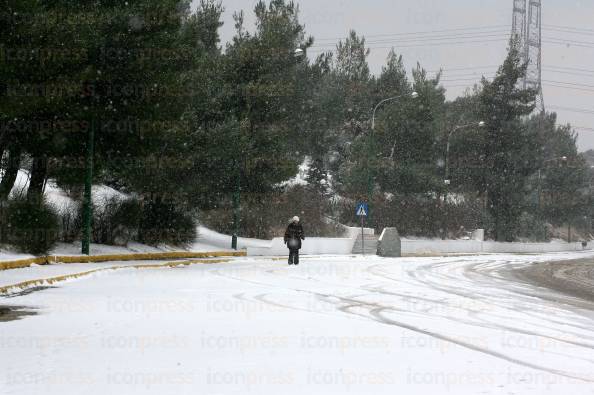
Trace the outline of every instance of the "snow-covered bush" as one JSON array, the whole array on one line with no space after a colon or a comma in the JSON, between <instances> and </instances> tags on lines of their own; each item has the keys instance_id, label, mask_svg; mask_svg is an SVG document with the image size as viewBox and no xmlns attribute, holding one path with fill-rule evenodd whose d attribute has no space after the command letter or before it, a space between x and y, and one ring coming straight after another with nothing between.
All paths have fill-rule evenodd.
<instances>
[{"instance_id":1,"label":"snow-covered bush","mask_svg":"<svg viewBox=\"0 0 594 395\"><path fill-rule=\"evenodd\" d=\"M290 185L269 193L255 194L243 193L241 199L241 209L240 236L262 239L269 239L283 235L289 220L296 215L300 217L305 228L306 236L333 237L341 237L343 229L330 222L326 217L330 212L330 201L308 185ZM201 222L206 226L221 233L230 234L234 233L233 224L233 211L231 201L227 200L217 209L205 211L200 216Z\"/></svg>"},{"instance_id":2,"label":"snow-covered bush","mask_svg":"<svg viewBox=\"0 0 594 395\"><path fill-rule=\"evenodd\" d=\"M82 230L82 205L78 202L63 206L59 211L60 228L59 239L61 242L70 243L80 239Z\"/></svg>"},{"instance_id":3,"label":"snow-covered bush","mask_svg":"<svg viewBox=\"0 0 594 395\"><path fill-rule=\"evenodd\" d=\"M43 255L49 253L58 240L59 234L59 217L56 208L44 201L29 201L22 197L9 200L2 212L1 224L3 241L23 252L38 255Z\"/></svg>"},{"instance_id":4,"label":"snow-covered bush","mask_svg":"<svg viewBox=\"0 0 594 395\"><path fill-rule=\"evenodd\" d=\"M94 207L93 214L93 242L101 244L125 246L132 240L137 239L141 215L141 209L140 204L135 198L123 198L120 196L111 196L104 199L101 203L99 207Z\"/></svg>"},{"instance_id":5,"label":"snow-covered bush","mask_svg":"<svg viewBox=\"0 0 594 395\"><path fill-rule=\"evenodd\" d=\"M196 226L197 224L194 216L171 203L155 202L144 203L142 208L138 234L139 242L155 246L162 244L174 246L184 247L194 242L197 236Z\"/></svg>"}]
</instances>

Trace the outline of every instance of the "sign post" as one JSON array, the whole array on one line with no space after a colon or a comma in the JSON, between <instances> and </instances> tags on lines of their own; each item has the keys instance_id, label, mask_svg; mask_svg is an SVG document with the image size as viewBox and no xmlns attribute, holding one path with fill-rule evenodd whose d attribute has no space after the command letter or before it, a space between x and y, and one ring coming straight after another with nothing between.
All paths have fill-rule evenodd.
<instances>
[{"instance_id":1,"label":"sign post","mask_svg":"<svg viewBox=\"0 0 594 395\"><path fill-rule=\"evenodd\" d=\"M362 254L365 255L364 244L364 227L365 219L368 215L369 211L369 207L367 203L363 202L359 202L356 209L356 214L359 218L360 216L361 224L362 250Z\"/></svg>"}]
</instances>

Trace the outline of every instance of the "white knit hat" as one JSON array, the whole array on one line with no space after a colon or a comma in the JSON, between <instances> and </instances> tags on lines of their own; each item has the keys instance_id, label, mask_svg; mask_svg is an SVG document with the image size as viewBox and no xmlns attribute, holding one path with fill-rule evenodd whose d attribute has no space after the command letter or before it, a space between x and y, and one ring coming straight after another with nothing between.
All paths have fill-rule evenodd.
<instances>
[{"instance_id":1,"label":"white knit hat","mask_svg":"<svg viewBox=\"0 0 594 395\"><path fill-rule=\"evenodd\" d=\"M301 219L297 216L294 216L292 219L293 222L299 222L300 220Z\"/></svg>"}]
</instances>

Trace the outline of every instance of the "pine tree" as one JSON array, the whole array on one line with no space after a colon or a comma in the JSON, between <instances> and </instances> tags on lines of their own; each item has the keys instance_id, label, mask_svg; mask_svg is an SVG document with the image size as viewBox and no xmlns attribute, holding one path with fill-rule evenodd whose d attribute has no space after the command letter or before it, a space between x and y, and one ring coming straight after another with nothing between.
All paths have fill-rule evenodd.
<instances>
[{"instance_id":1,"label":"pine tree","mask_svg":"<svg viewBox=\"0 0 594 395\"><path fill-rule=\"evenodd\" d=\"M494 236L497 241L513 241L517 235L518 221L523 209L527 176L531 174L536 159L535 154L538 150L538 141L522 123L522 118L530 114L534 108L535 92L530 90L522 90L517 83L526 73L526 65L521 64L519 53L516 44L511 42L509 54L492 82L483 79L480 99L482 116L486 123L486 140L482 186L488 195L488 208L495 222Z\"/></svg>"}]
</instances>

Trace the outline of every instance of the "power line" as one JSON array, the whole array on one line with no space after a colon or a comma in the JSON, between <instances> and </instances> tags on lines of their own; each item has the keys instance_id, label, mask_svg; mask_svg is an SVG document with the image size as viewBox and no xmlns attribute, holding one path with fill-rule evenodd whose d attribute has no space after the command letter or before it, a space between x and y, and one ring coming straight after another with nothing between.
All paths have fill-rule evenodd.
<instances>
[{"instance_id":1,"label":"power line","mask_svg":"<svg viewBox=\"0 0 594 395\"><path fill-rule=\"evenodd\" d=\"M508 40L504 35L479 35L472 37L429 38L431 37L415 39L371 41L367 43L366 49L378 49L405 48L421 47L440 46L451 46L482 43L501 42ZM542 42L547 44L585 48L590 48L594 49L594 42L588 42L548 37ZM310 48L309 52L316 53L331 51L335 49L338 44L327 44L323 45L315 45ZM390 46L377 46L373 44L394 44ZM478 38L488 38L481 40L475 40Z\"/></svg>"},{"instance_id":2,"label":"power line","mask_svg":"<svg viewBox=\"0 0 594 395\"><path fill-rule=\"evenodd\" d=\"M500 65L486 65L482 66L457 67L426 70L429 73L441 73L442 75L456 77L462 77L483 76L485 73L490 74L495 73L498 69ZM594 77L594 70L583 69L563 66L550 65L543 68L544 71L555 73L589 77ZM559 82L558 80L553 82ZM584 85L580 83L579 85Z\"/></svg>"},{"instance_id":3,"label":"power line","mask_svg":"<svg viewBox=\"0 0 594 395\"><path fill-rule=\"evenodd\" d=\"M439 42L419 44L412 44L398 45L398 48L428 47L435 46L454 45L479 44L483 44L489 42L498 42L507 41L504 39L490 39L486 40L479 40L477 41L473 40L469 41L449 42ZM390 49L394 47L394 45L390 46L372 46L366 48L370 49ZM316 53L324 52L333 50L329 47L324 49L320 48L309 51L309 52Z\"/></svg>"},{"instance_id":4,"label":"power line","mask_svg":"<svg viewBox=\"0 0 594 395\"><path fill-rule=\"evenodd\" d=\"M365 42L369 45L378 44L393 43L395 44L403 42L405 43L412 42L440 41L461 40L475 40L479 38L490 38L497 37L503 39L507 39L505 34L492 34L492 32L487 32L483 33L477 33L461 35L430 36L424 37L415 37L398 39L398 38L393 39L375 40ZM325 48L338 45L334 43L314 45L311 48Z\"/></svg>"},{"instance_id":5,"label":"power line","mask_svg":"<svg viewBox=\"0 0 594 395\"><path fill-rule=\"evenodd\" d=\"M492 68L497 69L501 66L499 65L486 65L482 66L470 66L466 67L446 68L440 69L445 72L448 71L471 70L488 69ZM551 65L547 65L546 68L553 69L567 70L584 72L589 73L594 73L594 69L586 69L578 68L563 66ZM426 70L429 72L437 72L441 70Z\"/></svg>"},{"instance_id":6,"label":"power line","mask_svg":"<svg viewBox=\"0 0 594 395\"><path fill-rule=\"evenodd\" d=\"M594 74L590 74L577 72L569 71L558 70L550 69L547 67L542 69L544 70L543 71L554 73L570 75L586 77L594 78Z\"/></svg>"},{"instance_id":7,"label":"power line","mask_svg":"<svg viewBox=\"0 0 594 395\"><path fill-rule=\"evenodd\" d=\"M587 131L594 132L594 128L590 127L574 126L570 126L574 129L583 131Z\"/></svg>"},{"instance_id":8,"label":"power line","mask_svg":"<svg viewBox=\"0 0 594 395\"><path fill-rule=\"evenodd\" d=\"M594 70L583 69L579 68L568 67L564 66L559 66L549 65L546 67L550 68L563 69L577 71L581 71L585 72L594 73Z\"/></svg>"},{"instance_id":9,"label":"power line","mask_svg":"<svg viewBox=\"0 0 594 395\"><path fill-rule=\"evenodd\" d=\"M494 25L490 26L485 26L471 27L454 29L450 29L427 31L423 31L400 33L392 33L384 34L366 35L365 38L376 37L404 36L430 34L438 33L455 32L475 30L490 30L500 28L508 28L508 25ZM330 41L343 40L349 37L345 36L341 37L327 38L321 38L315 39L318 41Z\"/></svg>"},{"instance_id":10,"label":"power line","mask_svg":"<svg viewBox=\"0 0 594 395\"><path fill-rule=\"evenodd\" d=\"M546 107L559 110L572 112L579 113L583 114L594 115L594 110L592 110L580 108L567 107L554 105L549 105Z\"/></svg>"},{"instance_id":11,"label":"power line","mask_svg":"<svg viewBox=\"0 0 594 395\"><path fill-rule=\"evenodd\" d=\"M371 45L384 43L417 42L433 41L442 40L457 40L484 38L503 37L503 34L481 33L469 35L458 35L438 36L418 37L398 39L388 39L380 40L366 41L366 43ZM327 45L314 45L311 47L327 47Z\"/></svg>"},{"instance_id":12,"label":"power line","mask_svg":"<svg viewBox=\"0 0 594 395\"><path fill-rule=\"evenodd\" d=\"M509 32L509 25L492 25L488 26L479 26L460 28L410 32L393 33L373 34L363 36L366 38L395 37L399 37L415 35L414 36L444 33L465 34L472 34L472 32L476 31L484 33L494 31L492 30ZM551 25L543 25L543 30L550 30L555 31L564 30L569 33L576 34L594 35L594 30L578 28L570 26ZM334 41L334 42L346 39L349 36L341 36L339 37L316 38L316 41Z\"/></svg>"},{"instance_id":13,"label":"power line","mask_svg":"<svg viewBox=\"0 0 594 395\"><path fill-rule=\"evenodd\" d=\"M542 26L545 28L552 28L565 29L579 31L590 32L594 33L594 29L579 28L571 26L567 26L555 25L547 24Z\"/></svg>"},{"instance_id":14,"label":"power line","mask_svg":"<svg viewBox=\"0 0 594 395\"><path fill-rule=\"evenodd\" d=\"M543 28L543 32L544 31L552 33L565 33L573 35L589 36L590 37L594 36L594 32L578 32L569 30L552 28Z\"/></svg>"},{"instance_id":15,"label":"power line","mask_svg":"<svg viewBox=\"0 0 594 395\"><path fill-rule=\"evenodd\" d=\"M543 86L555 88L574 90L594 93L594 89L589 89L586 87L582 88L583 85L579 84L563 83L564 82L558 83L543 80ZM446 79L440 80L440 83L457 82L462 82L464 81L473 82L477 84L481 81L473 77L466 79ZM452 85L446 84L444 85L446 88L461 87L471 87L475 84L458 84Z\"/></svg>"},{"instance_id":16,"label":"power line","mask_svg":"<svg viewBox=\"0 0 594 395\"><path fill-rule=\"evenodd\" d=\"M569 45L587 48L594 48L594 42L581 41L565 39L564 38L548 37L542 37L545 38L543 42L548 43L556 44Z\"/></svg>"},{"instance_id":17,"label":"power line","mask_svg":"<svg viewBox=\"0 0 594 395\"><path fill-rule=\"evenodd\" d=\"M428 72L449 71L469 70L480 69L493 68L497 68L500 66L498 65L489 65L487 66L474 66L466 67L454 68L450 68L438 70L428 70Z\"/></svg>"},{"instance_id":18,"label":"power line","mask_svg":"<svg viewBox=\"0 0 594 395\"><path fill-rule=\"evenodd\" d=\"M558 84L573 85L581 87L589 88L593 88L594 90L594 85L590 85L579 83L569 82L559 81L547 80L543 80L543 82L553 83Z\"/></svg>"},{"instance_id":19,"label":"power line","mask_svg":"<svg viewBox=\"0 0 594 395\"><path fill-rule=\"evenodd\" d=\"M457 72L451 73L447 70L443 70L441 75L447 78L454 77L479 77L485 76L485 72L490 75L496 73L497 70L484 70L480 71L463 73ZM556 70L547 68L543 68L544 74L549 73L569 75L590 78L594 78L594 75L592 74L581 73L569 71ZM433 71L433 70L427 72L432 73L436 73L440 71Z\"/></svg>"},{"instance_id":20,"label":"power line","mask_svg":"<svg viewBox=\"0 0 594 395\"><path fill-rule=\"evenodd\" d=\"M573 90L588 92L594 93L594 89L589 89L570 86L559 85L550 83L547 83L543 85L550 87L566 89Z\"/></svg>"},{"instance_id":21,"label":"power line","mask_svg":"<svg viewBox=\"0 0 594 395\"><path fill-rule=\"evenodd\" d=\"M497 36L500 34L508 39L509 30L507 25L495 25L491 26L471 27L465 28L424 31L401 33L378 34L363 36L367 39L372 38L378 38L378 40L369 41L370 44L377 43L381 43L413 41L422 41L442 39L474 38L481 37L491 34ZM565 39L557 37L549 37L553 44L570 44L578 46L589 46L594 45L594 42L590 42L578 41L574 39ZM333 38L316 38L317 44L312 47L321 47L334 46L340 41L347 39L349 37L335 37ZM551 29L566 29L566 33L573 34L572 27L566 27L552 26ZM594 30L588 30L589 34L594 35ZM544 30L550 29L545 26ZM560 30L553 30L554 33Z\"/></svg>"}]
</instances>

